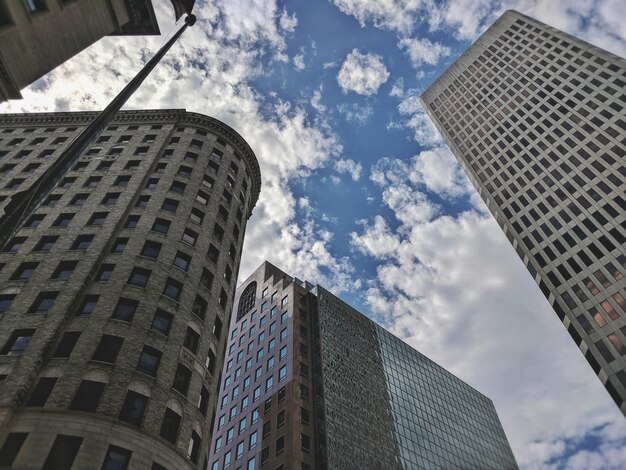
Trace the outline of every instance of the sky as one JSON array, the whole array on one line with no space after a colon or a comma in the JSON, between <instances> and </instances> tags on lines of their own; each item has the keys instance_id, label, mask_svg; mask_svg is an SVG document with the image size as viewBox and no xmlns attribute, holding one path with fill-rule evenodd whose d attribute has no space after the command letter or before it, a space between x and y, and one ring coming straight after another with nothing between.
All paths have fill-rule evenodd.
<instances>
[{"instance_id":1,"label":"sky","mask_svg":"<svg viewBox=\"0 0 626 470\"><path fill-rule=\"evenodd\" d=\"M265 258L297 278L321 284L493 400L517 460L522 469L622 469L626 462L626 422L558 319L425 114L417 98L505 9L515 9L624 57L626 53L626 2L619 0L317 0L290 2L273 0L197 0L197 19L128 103L124 109L182 108L216 117L236 129L253 148L262 168L262 193L248 224L239 277L241 283ZM22 100L0 104L0 113L98 110L103 108L164 42L164 37L104 38L25 89ZM163 35L173 30L173 9L167 0L153 0Z\"/></svg>"}]
</instances>

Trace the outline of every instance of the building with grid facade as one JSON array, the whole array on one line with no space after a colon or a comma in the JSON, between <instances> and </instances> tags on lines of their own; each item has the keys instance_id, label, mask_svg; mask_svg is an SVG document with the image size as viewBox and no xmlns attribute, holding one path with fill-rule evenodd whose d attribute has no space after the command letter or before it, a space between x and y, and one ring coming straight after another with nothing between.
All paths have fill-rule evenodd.
<instances>
[{"instance_id":1,"label":"building with grid facade","mask_svg":"<svg viewBox=\"0 0 626 470\"><path fill-rule=\"evenodd\" d=\"M626 411L626 61L614 55L514 11L507 11L420 97L428 113L561 321L622 412Z\"/></svg>"},{"instance_id":2,"label":"building with grid facade","mask_svg":"<svg viewBox=\"0 0 626 470\"><path fill-rule=\"evenodd\" d=\"M492 402L487 398L321 287L292 278L266 261L237 289L209 459L209 470L235 469L254 470L365 469L458 468L513 469L517 466Z\"/></svg>"},{"instance_id":3,"label":"building with grid facade","mask_svg":"<svg viewBox=\"0 0 626 470\"><path fill-rule=\"evenodd\" d=\"M20 89L24 88L87 47L106 35L160 35L151 0L0 0L0 102L10 99L21 99Z\"/></svg>"},{"instance_id":4,"label":"building with grid facade","mask_svg":"<svg viewBox=\"0 0 626 470\"><path fill-rule=\"evenodd\" d=\"M179 469L205 468L218 386L246 224L260 192L259 165L250 147L234 130L213 118L181 110L121 111L91 147L0 254L0 465L17 469L124 468ZM38 178L97 113L0 114L0 208L6 206L10 196Z\"/></svg>"}]
</instances>

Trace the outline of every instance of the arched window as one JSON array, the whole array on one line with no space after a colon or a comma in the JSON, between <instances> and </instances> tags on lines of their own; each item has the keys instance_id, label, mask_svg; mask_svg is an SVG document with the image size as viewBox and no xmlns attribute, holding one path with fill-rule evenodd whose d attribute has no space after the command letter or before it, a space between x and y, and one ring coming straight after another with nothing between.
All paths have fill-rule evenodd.
<instances>
[{"instance_id":1,"label":"arched window","mask_svg":"<svg viewBox=\"0 0 626 470\"><path fill-rule=\"evenodd\" d=\"M237 317L238 322L248 311L254 307L256 296L256 290L257 284L255 280L246 287L239 300L239 303Z\"/></svg>"}]
</instances>

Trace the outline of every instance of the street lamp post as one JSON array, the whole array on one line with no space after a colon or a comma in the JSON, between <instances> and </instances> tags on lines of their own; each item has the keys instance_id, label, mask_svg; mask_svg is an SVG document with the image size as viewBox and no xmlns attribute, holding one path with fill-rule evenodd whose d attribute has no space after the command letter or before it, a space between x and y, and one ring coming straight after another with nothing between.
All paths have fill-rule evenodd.
<instances>
[{"instance_id":1,"label":"street lamp post","mask_svg":"<svg viewBox=\"0 0 626 470\"><path fill-rule=\"evenodd\" d=\"M196 18L191 12L195 0L173 0L177 19L183 14L187 13L183 26L165 43L155 55L109 104L70 144L50 167L27 189L14 194L9 202L5 207L4 213L0 218L0 249L3 249L6 244L18 231L56 187L86 151L92 145L108 124L187 28L195 24Z\"/></svg>"}]
</instances>

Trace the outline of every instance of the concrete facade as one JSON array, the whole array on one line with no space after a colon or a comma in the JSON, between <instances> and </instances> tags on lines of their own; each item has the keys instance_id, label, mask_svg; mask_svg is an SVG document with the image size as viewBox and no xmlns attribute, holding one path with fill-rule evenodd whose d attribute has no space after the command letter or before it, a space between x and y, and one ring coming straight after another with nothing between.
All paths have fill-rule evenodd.
<instances>
[{"instance_id":1,"label":"concrete facade","mask_svg":"<svg viewBox=\"0 0 626 470\"><path fill-rule=\"evenodd\" d=\"M159 34L159 29L150 0L30 0L26 1L0 0L0 102L10 99L21 99L20 89L29 85L104 36L111 35Z\"/></svg>"},{"instance_id":2,"label":"concrete facade","mask_svg":"<svg viewBox=\"0 0 626 470\"><path fill-rule=\"evenodd\" d=\"M626 60L514 11L508 11L477 40L421 97L424 107L559 318L621 411L626 412Z\"/></svg>"},{"instance_id":3,"label":"concrete facade","mask_svg":"<svg viewBox=\"0 0 626 470\"><path fill-rule=\"evenodd\" d=\"M17 469L41 468L42 463L61 454L74 456L71 462L56 462L52 468L81 468L101 466L106 459L127 459L128 468L205 468L212 421L246 223L257 200L260 188L259 165L250 147L233 129L212 118L182 110L122 111L0 255L0 451L0 464ZM92 113L0 115L0 208L7 204L9 196L37 178L96 114Z\"/></svg>"},{"instance_id":4,"label":"concrete facade","mask_svg":"<svg viewBox=\"0 0 626 470\"><path fill-rule=\"evenodd\" d=\"M236 469L339 469L466 468L513 469L517 466L492 402L487 398L409 346L321 287L293 278L266 261L237 290L209 460L209 470Z\"/></svg>"}]
</instances>

